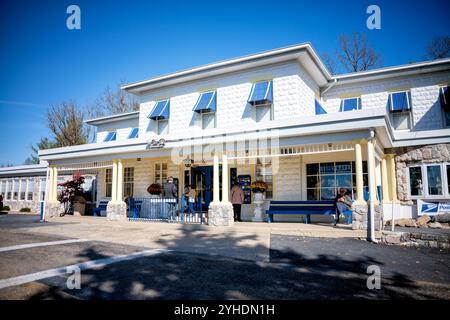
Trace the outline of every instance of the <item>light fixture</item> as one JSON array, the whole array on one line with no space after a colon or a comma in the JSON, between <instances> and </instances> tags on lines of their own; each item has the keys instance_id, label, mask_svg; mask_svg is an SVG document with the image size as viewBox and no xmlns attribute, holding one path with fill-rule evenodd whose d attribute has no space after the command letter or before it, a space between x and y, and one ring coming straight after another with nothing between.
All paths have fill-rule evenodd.
<instances>
[{"instance_id":1,"label":"light fixture","mask_svg":"<svg viewBox=\"0 0 450 320\"><path fill-rule=\"evenodd\" d=\"M183 164L187 167L189 167L193 164L194 160L189 158L189 156L185 159L183 159Z\"/></svg>"}]
</instances>

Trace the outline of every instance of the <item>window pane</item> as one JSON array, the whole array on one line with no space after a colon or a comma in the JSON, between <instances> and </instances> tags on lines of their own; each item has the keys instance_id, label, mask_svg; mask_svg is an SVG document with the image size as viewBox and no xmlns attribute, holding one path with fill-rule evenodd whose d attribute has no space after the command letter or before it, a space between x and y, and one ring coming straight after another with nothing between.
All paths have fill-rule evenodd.
<instances>
[{"instance_id":1,"label":"window pane","mask_svg":"<svg viewBox=\"0 0 450 320\"><path fill-rule=\"evenodd\" d=\"M431 195L442 195L442 188L441 171L441 167L437 165L433 165L435 166L427 166L427 175L428 189L428 193Z\"/></svg>"},{"instance_id":2,"label":"window pane","mask_svg":"<svg viewBox=\"0 0 450 320\"><path fill-rule=\"evenodd\" d=\"M320 166L320 173L323 174L334 174L335 171L334 164L333 162L329 163L321 163Z\"/></svg>"},{"instance_id":3,"label":"window pane","mask_svg":"<svg viewBox=\"0 0 450 320\"><path fill-rule=\"evenodd\" d=\"M349 189L351 189L352 185L352 175L350 174L347 174L343 175L336 175L336 187L341 188L341 187Z\"/></svg>"},{"instance_id":4,"label":"window pane","mask_svg":"<svg viewBox=\"0 0 450 320\"><path fill-rule=\"evenodd\" d=\"M410 188L411 196L414 196L423 195L422 178L422 176L421 167L411 167L409 168L410 182Z\"/></svg>"},{"instance_id":5,"label":"window pane","mask_svg":"<svg viewBox=\"0 0 450 320\"><path fill-rule=\"evenodd\" d=\"M392 115L392 124L395 130L410 129L410 123L409 118L410 120L410 113L395 113L393 114Z\"/></svg>"},{"instance_id":6,"label":"window pane","mask_svg":"<svg viewBox=\"0 0 450 320\"><path fill-rule=\"evenodd\" d=\"M319 189L307 189L307 200L319 200Z\"/></svg>"},{"instance_id":7,"label":"window pane","mask_svg":"<svg viewBox=\"0 0 450 320\"><path fill-rule=\"evenodd\" d=\"M445 126L448 127L450 126L450 110L446 111L448 110L444 111L444 118Z\"/></svg>"},{"instance_id":8,"label":"window pane","mask_svg":"<svg viewBox=\"0 0 450 320\"><path fill-rule=\"evenodd\" d=\"M332 187L334 188L336 186L335 181L335 176L333 175L323 175L320 177L320 181L321 187Z\"/></svg>"},{"instance_id":9,"label":"window pane","mask_svg":"<svg viewBox=\"0 0 450 320\"><path fill-rule=\"evenodd\" d=\"M319 173L319 164L307 164L306 171L307 175L315 175Z\"/></svg>"},{"instance_id":10,"label":"window pane","mask_svg":"<svg viewBox=\"0 0 450 320\"><path fill-rule=\"evenodd\" d=\"M334 199L336 195L335 188L321 188L321 200L334 200Z\"/></svg>"},{"instance_id":11,"label":"window pane","mask_svg":"<svg viewBox=\"0 0 450 320\"><path fill-rule=\"evenodd\" d=\"M269 105L255 107L256 111L256 122L266 121L270 120L271 107L270 103Z\"/></svg>"},{"instance_id":12,"label":"window pane","mask_svg":"<svg viewBox=\"0 0 450 320\"><path fill-rule=\"evenodd\" d=\"M159 120L158 123L158 134L160 135L169 133L168 132L168 121L166 120Z\"/></svg>"},{"instance_id":13,"label":"window pane","mask_svg":"<svg viewBox=\"0 0 450 320\"><path fill-rule=\"evenodd\" d=\"M314 188L320 186L318 185L319 181L317 176L307 176L307 188Z\"/></svg>"},{"instance_id":14,"label":"window pane","mask_svg":"<svg viewBox=\"0 0 450 320\"><path fill-rule=\"evenodd\" d=\"M214 128L215 126L214 119L215 121L215 114L213 113L204 113L206 114L202 114L202 128L205 129Z\"/></svg>"},{"instance_id":15,"label":"window pane","mask_svg":"<svg viewBox=\"0 0 450 320\"><path fill-rule=\"evenodd\" d=\"M349 162L337 162L336 165L336 173L350 173L351 171L351 163Z\"/></svg>"},{"instance_id":16,"label":"window pane","mask_svg":"<svg viewBox=\"0 0 450 320\"><path fill-rule=\"evenodd\" d=\"M450 180L450 165L448 165L446 166L447 176L447 191L450 195L450 182L449 184Z\"/></svg>"}]
</instances>

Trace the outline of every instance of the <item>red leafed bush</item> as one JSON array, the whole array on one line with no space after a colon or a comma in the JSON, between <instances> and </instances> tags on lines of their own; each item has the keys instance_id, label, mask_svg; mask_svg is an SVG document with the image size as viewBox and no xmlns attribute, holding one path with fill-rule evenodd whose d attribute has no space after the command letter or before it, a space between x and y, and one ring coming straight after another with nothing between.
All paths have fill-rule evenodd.
<instances>
[{"instance_id":1,"label":"red leafed bush","mask_svg":"<svg viewBox=\"0 0 450 320\"><path fill-rule=\"evenodd\" d=\"M81 186L84 182L85 178L78 172L73 174L72 179L58 184L58 186L63 187L63 189L58 196L58 201L64 205L64 214L68 213L72 207L75 196L79 194L82 190Z\"/></svg>"}]
</instances>

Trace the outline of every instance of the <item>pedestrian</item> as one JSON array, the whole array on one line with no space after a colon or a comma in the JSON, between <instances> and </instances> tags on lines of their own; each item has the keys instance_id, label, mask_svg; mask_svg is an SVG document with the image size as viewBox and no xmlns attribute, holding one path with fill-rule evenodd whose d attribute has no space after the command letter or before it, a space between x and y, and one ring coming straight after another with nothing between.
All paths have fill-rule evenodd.
<instances>
[{"instance_id":1,"label":"pedestrian","mask_svg":"<svg viewBox=\"0 0 450 320\"><path fill-rule=\"evenodd\" d=\"M241 207L244 201L244 193L238 182L236 182L238 181L234 182L230 192L230 200L233 206L234 216L234 221L242 222L241 221Z\"/></svg>"},{"instance_id":2,"label":"pedestrian","mask_svg":"<svg viewBox=\"0 0 450 320\"><path fill-rule=\"evenodd\" d=\"M196 198L196 193L195 188L194 188L190 185L188 185L187 188L186 196L188 204L189 212L190 214L194 214L195 213L194 206Z\"/></svg>"},{"instance_id":3,"label":"pedestrian","mask_svg":"<svg viewBox=\"0 0 450 320\"><path fill-rule=\"evenodd\" d=\"M165 185L164 183L164 191L163 189L164 200L168 205L168 210L171 217L173 217L175 212L176 203L177 195L177 189L175 183L174 185L174 180L172 176L169 176Z\"/></svg>"},{"instance_id":4,"label":"pedestrian","mask_svg":"<svg viewBox=\"0 0 450 320\"><path fill-rule=\"evenodd\" d=\"M336 217L334 226L336 226L339 221L339 219L340 215L344 213L344 211L350 210L352 205L352 200L347 189L345 188L340 188L338 193L335 199L336 213Z\"/></svg>"}]
</instances>

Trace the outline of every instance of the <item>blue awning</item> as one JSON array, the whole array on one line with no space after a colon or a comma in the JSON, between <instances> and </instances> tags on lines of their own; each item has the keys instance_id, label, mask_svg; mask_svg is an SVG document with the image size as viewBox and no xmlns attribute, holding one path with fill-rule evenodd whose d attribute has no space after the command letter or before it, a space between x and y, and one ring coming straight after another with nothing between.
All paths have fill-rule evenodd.
<instances>
[{"instance_id":1,"label":"blue awning","mask_svg":"<svg viewBox=\"0 0 450 320\"><path fill-rule=\"evenodd\" d=\"M128 137L129 138L127 139L138 138L139 128L132 128L132 129Z\"/></svg>"},{"instance_id":2,"label":"blue awning","mask_svg":"<svg viewBox=\"0 0 450 320\"><path fill-rule=\"evenodd\" d=\"M157 102L154 107L152 111L148 117L149 118L153 120L160 120L167 119L169 118L170 110L170 100L168 99L166 100L162 100Z\"/></svg>"},{"instance_id":3,"label":"blue awning","mask_svg":"<svg viewBox=\"0 0 450 320\"><path fill-rule=\"evenodd\" d=\"M253 104L251 105L262 104L271 103L273 100L272 85L272 81L264 81L262 82L254 83L248 100L248 103Z\"/></svg>"},{"instance_id":4,"label":"blue awning","mask_svg":"<svg viewBox=\"0 0 450 320\"><path fill-rule=\"evenodd\" d=\"M390 93L388 102L389 104L389 110L392 112L400 112L409 111L411 108L411 101L409 92L404 91L406 92L402 92Z\"/></svg>"},{"instance_id":5,"label":"blue awning","mask_svg":"<svg viewBox=\"0 0 450 320\"><path fill-rule=\"evenodd\" d=\"M315 114L318 115L323 114L327 114L327 113L323 108L317 99L315 101Z\"/></svg>"},{"instance_id":6,"label":"blue awning","mask_svg":"<svg viewBox=\"0 0 450 320\"><path fill-rule=\"evenodd\" d=\"M113 132L108 132L107 136L105 137L104 142L113 141L117 140L116 139L116 133L115 131Z\"/></svg>"},{"instance_id":7,"label":"blue awning","mask_svg":"<svg viewBox=\"0 0 450 320\"><path fill-rule=\"evenodd\" d=\"M193 109L194 112L202 113L211 112L216 112L216 91L212 91L210 92L206 92L201 94L196 104Z\"/></svg>"},{"instance_id":8,"label":"blue awning","mask_svg":"<svg viewBox=\"0 0 450 320\"><path fill-rule=\"evenodd\" d=\"M450 91L448 86L444 87L441 87L440 90L440 95L441 107L442 107L447 110L449 110L450 108Z\"/></svg>"},{"instance_id":9,"label":"blue awning","mask_svg":"<svg viewBox=\"0 0 450 320\"><path fill-rule=\"evenodd\" d=\"M347 99L343 99L341 102L341 106L340 111L345 111L360 110L361 108L361 99L359 98L351 98Z\"/></svg>"}]
</instances>

